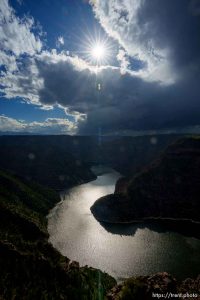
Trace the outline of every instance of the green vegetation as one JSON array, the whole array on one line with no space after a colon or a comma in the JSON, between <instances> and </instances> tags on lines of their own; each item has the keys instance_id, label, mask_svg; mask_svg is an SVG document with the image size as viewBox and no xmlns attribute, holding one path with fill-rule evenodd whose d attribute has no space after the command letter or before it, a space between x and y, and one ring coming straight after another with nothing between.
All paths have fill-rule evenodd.
<instances>
[{"instance_id":1,"label":"green vegetation","mask_svg":"<svg viewBox=\"0 0 200 300\"><path fill-rule=\"evenodd\" d=\"M29 181L24 181L4 171L0 171L0 271L0 299L6 300L15 299L25 300L34 299L86 299L99 299L99 295L103 298L107 290L115 284L115 280L108 275L101 272L101 271L86 267L80 268L78 263L70 263L68 259L59 254L48 242L48 236L46 228L46 215L49 211L59 199L58 194L51 190Z\"/></svg>"}]
</instances>

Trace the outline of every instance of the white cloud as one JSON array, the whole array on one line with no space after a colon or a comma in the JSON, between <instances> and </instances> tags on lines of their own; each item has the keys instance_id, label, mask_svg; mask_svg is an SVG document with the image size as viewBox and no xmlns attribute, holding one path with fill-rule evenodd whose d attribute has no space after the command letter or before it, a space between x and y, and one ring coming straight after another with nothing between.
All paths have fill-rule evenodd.
<instances>
[{"instance_id":1,"label":"white cloud","mask_svg":"<svg viewBox=\"0 0 200 300\"><path fill-rule=\"evenodd\" d=\"M25 129L25 125L23 124L24 123L15 119L6 117L7 116L2 115L1 117L0 115L0 131L6 132L4 131L11 131L16 132L21 131Z\"/></svg>"},{"instance_id":2,"label":"white cloud","mask_svg":"<svg viewBox=\"0 0 200 300\"><path fill-rule=\"evenodd\" d=\"M16 66L13 61L6 66L7 72L2 72L1 83L0 91L4 94L5 98L11 99L15 97L20 97L27 100L27 102L40 105L38 91L42 88L43 82L42 78L39 78L39 73L37 67L35 63L35 59L31 58L24 58L23 66ZM8 61L9 63L13 56L7 56ZM14 68L14 70L11 69Z\"/></svg>"},{"instance_id":3,"label":"white cloud","mask_svg":"<svg viewBox=\"0 0 200 300\"><path fill-rule=\"evenodd\" d=\"M0 63L1 61L0 65L4 65L6 70L6 71L11 72L16 71L18 69L16 60L16 56L14 55L9 55L3 51L1 49L0 51ZM4 72L1 72L2 76Z\"/></svg>"},{"instance_id":4,"label":"white cloud","mask_svg":"<svg viewBox=\"0 0 200 300\"><path fill-rule=\"evenodd\" d=\"M77 123L69 121L68 119L54 118L49 118L42 122L35 122L27 123L26 126L26 130L32 133L36 133L53 134L75 134L77 130Z\"/></svg>"},{"instance_id":5,"label":"white cloud","mask_svg":"<svg viewBox=\"0 0 200 300\"><path fill-rule=\"evenodd\" d=\"M119 51L117 55L117 59L120 63L120 66L122 74L125 74L127 71L130 64L129 60L128 59L127 54L123 49L119 49Z\"/></svg>"},{"instance_id":6,"label":"white cloud","mask_svg":"<svg viewBox=\"0 0 200 300\"><path fill-rule=\"evenodd\" d=\"M56 45L59 49L60 46L64 45L64 38L61 36L59 36L56 42Z\"/></svg>"},{"instance_id":7,"label":"white cloud","mask_svg":"<svg viewBox=\"0 0 200 300\"><path fill-rule=\"evenodd\" d=\"M25 132L43 134L75 134L77 130L77 124L76 122L72 122L67 119L55 118L49 118L47 119L43 122L27 122L19 120L2 115L0 117L0 132L7 132L5 131L14 132Z\"/></svg>"},{"instance_id":8,"label":"white cloud","mask_svg":"<svg viewBox=\"0 0 200 300\"><path fill-rule=\"evenodd\" d=\"M42 48L42 43L39 37L36 36L33 31L34 29L34 22L33 18L29 17L25 17L21 19L15 15L13 8L9 4L7 0L0 0L0 32L1 50L6 51L12 52L14 55L18 56L22 54L26 53L30 55L33 55L40 52Z\"/></svg>"},{"instance_id":9,"label":"white cloud","mask_svg":"<svg viewBox=\"0 0 200 300\"><path fill-rule=\"evenodd\" d=\"M98 20L109 36L110 36L117 40L119 43L125 50L128 55L138 60L145 62L146 68L138 72L134 71L132 73L141 77L149 81L159 81L165 84L173 84L177 78L173 71L172 71L169 56L170 52L168 47L166 45L162 47L156 43L153 34L149 32L154 30L152 20L141 21L138 16L145 5L146 1L144 0L90 0L90 4L92 4L95 15Z\"/></svg>"},{"instance_id":10,"label":"white cloud","mask_svg":"<svg viewBox=\"0 0 200 300\"><path fill-rule=\"evenodd\" d=\"M40 32L36 35L34 21L32 17L27 17L21 18L17 17L13 8L9 4L7 0L1 0L0 3L0 66L4 66L4 70L0 72L1 78L1 86L4 87L2 91L7 98L17 97L17 96L26 98L36 102L38 101L37 92L36 92L41 84L37 78L36 80L37 70L33 63L33 56L40 53L42 49L42 42L39 36ZM35 79L33 81L33 74L35 75ZM30 73L31 77L28 77Z\"/></svg>"}]
</instances>

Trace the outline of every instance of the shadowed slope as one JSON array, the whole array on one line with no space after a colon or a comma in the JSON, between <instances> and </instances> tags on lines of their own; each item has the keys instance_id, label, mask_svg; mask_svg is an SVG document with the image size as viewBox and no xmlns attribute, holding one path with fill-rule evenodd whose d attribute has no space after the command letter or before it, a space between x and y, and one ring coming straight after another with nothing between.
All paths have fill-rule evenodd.
<instances>
[{"instance_id":1,"label":"shadowed slope","mask_svg":"<svg viewBox=\"0 0 200 300\"><path fill-rule=\"evenodd\" d=\"M45 216L50 208L59 200L58 195L52 191L30 182L25 182L18 178L4 171L0 171L0 271L0 298L5 300L10 299L23 299L21 300L33 299L98 299L99 294L103 297L106 291L115 284L115 280L111 277L98 270L86 267L80 268L78 263L74 262L70 263L69 259L59 254L48 242L48 234L46 228L47 223Z\"/></svg>"}]
</instances>

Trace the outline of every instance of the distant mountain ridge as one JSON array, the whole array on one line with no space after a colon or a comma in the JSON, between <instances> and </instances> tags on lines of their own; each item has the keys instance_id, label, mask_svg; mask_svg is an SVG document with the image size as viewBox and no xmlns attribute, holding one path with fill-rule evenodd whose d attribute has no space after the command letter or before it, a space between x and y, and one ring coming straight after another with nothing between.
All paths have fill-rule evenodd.
<instances>
[{"instance_id":1,"label":"distant mountain ridge","mask_svg":"<svg viewBox=\"0 0 200 300\"><path fill-rule=\"evenodd\" d=\"M96 177L91 171L89 165L80 159L78 159L74 156L73 151L69 152L67 145L59 145L63 141L53 137L41 136L0 136L0 168L11 172L15 175L19 176L23 179L33 181L56 190L60 190L69 188L75 185L90 181L96 179Z\"/></svg>"},{"instance_id":2,"label":"distant mountain ridge","mask_svg":"<svg viewBox=\"0 0 200 300\"><path fill-rule=\"evenodd\" d=\"M21 131L0 131L0 136L11 136L9 135L14 136L27 136L36 135L40 135L40 133L23 132L22 131L20 132Z\"/></svg>"},{"instance_id":3,"label":"distant mountain ridge","mask_svg":"<svg viewBox=\"0 0 200 300\"><path fill-rule=\"evenodd\" d=\"M90 170L90 166L101 164L112 167L125 176L136 173L158 156L169 144L178 139L178 135L167 135L135 137L102 137L102 140L95 136L38 136L32 135L30 136L22 135L20 136L0 136L0 169L8 170L25 179L32 180L57 190L67 189L75 185L90 181L97 177Z\"/></svg>"}]
</instances>

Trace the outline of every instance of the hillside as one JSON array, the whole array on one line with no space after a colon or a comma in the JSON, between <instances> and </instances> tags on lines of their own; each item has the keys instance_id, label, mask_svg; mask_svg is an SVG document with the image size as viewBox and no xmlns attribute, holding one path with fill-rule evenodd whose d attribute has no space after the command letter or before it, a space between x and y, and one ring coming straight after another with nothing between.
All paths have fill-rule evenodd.
<instances>
[{"instance_id":1,"label":"hillside","mask_svg":"<svg viewBox=\"0 0 200 300\"><path fill-rule=\"evenodd\" d=\"M94 165L102 164L114 168L122 174L128 176L139 171L154 159L171 143L176 140L180 136L174 135L159 135L155 136L127 137L103 137L99 138L94 136L18 136L0 136L0 168L11 172L15 175L20 176L24 179L36 182L42 185L58 190L66 189L76 185L96 179L96 176L91 172L90 167Z\"/></svg>"},{"instance_id":2,"label":"hillside","mask_svg":"<svg viewBox=\"0 0 200 300\"><path fill-rule=\"evenodd\" d=\"M150 218L167 219L173 219L177 220L188 219L196 222L200 222L200 213L199 215L200 206L200 138L184 138L180 140L168 147L161 157L144 170L128 180L120 181L117 185L118 187L113 195L106 196L99 199L95 203L91 208L92 212L98 220L108 222L135 222Z\"/></svg>"},{"instance_id":3,"label":"hillside","mask_svg":"<svg viewBox=\"0 0 200 300\"><path fill-rule=\"evenodd\" d=\"M76 158L72 150L70 153L68 144L61 144L62 140L57 139L57 137L29 136L2 136L0 139L0 168L11 172L15 175L20 176L26 180L33 181L45 186L58 190L66 189L75 185L90 181L96 179L96 177L91 171L89 165L81 160Z\"/></svg>"},{"instance_id":4,"label":"hillside","mask_svg":"<svg viewBox=\"0 0 200 300\"><path fill-rule=\"evenodd\" d=\"M54 192L29 181L25 182L7 172L0 171L0 271L0 299L4 300L17 299L23 300L48 299L99 299L100 294L102 298L108 289L112 287L115 283L114 279L98 270L86 267L80 268L78 263L72 262L58 253L48 242L48 235L46 227L46 215L48 211L59 199L58 195Z\"/></svg>"},{"instance_id":5,"label":"hillside","mask_svg":"<svg viewBox=\"0 0 200 300\"><path fill-rule=\"evenodd\" d=\"M111 140L107 140L103 142L100 150L100 154L101 160L119 172L124 176L128 176L129 177L139 172L150 163L155 159L171 144L179 139L182 135L170 134L164 135L152 135L132 137L125 136L120 137L116 137Z\"/></svg>"}]
</instances>

